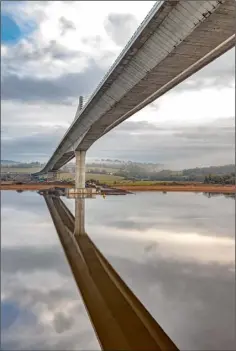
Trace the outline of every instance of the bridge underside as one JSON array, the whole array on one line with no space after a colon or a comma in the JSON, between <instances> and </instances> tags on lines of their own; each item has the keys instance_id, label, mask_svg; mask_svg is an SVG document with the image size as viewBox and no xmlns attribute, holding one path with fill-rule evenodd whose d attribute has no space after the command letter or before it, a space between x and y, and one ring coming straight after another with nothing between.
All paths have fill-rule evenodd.
<instances>
[{"instance_id":1,"label":"bridge underside","mask_svg":"<svg viewBox=\"0 0 236 351\"><path fill-rule=\"evenodd\" d=\"M75 120L42 172L58 169L72 159L74 154L71 150L87 150L98 139L126 119L168 91L235 45L235 0L209 1L185 1L160 1L149 16L140 27L125 49L114 66L97 89L82 111L78 111Z\"/></svg>"},{"instance_id":2,"label":"bridge underside","mask_svg":"<svg viewBox=\"0 0 236 351\"><path fill-rule=\"evenodd\" d=\"M54 166L52 170L55 171L59 170L62 166L66 164L70 161L75 157L75 153L74 151L70 151L63 154L63 155Z\"/></svg>"}]
</instances>

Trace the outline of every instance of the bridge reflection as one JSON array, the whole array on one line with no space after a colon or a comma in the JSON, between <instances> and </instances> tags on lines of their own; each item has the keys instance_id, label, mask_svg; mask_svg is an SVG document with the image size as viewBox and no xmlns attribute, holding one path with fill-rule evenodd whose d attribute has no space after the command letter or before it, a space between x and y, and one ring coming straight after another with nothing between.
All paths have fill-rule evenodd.
<instances>
[{"instance_id":1,"label":"bridge reflection","mask_svg":"<svg viewBox=\"0 0 236 351\"><path fill-rule=\"evenodd\" d=\"M84 219L85 211L85 200L81 198L75 199L75 218L71 213L62 200L58 197L48 195L44 195L44 197L66 256L79 289L102 349L107 350L143 350L178 350L176 346L119 276L95 245L85 231Z\"/></svg>"}]
</instances>

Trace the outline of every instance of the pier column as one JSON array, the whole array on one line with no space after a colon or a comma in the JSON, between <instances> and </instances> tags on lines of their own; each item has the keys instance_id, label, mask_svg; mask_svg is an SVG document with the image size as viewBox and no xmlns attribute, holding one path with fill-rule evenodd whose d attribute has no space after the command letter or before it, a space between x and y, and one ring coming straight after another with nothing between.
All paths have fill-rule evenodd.
<instances>
[{"instance_id":1,"label":"pier column","mask_svg":"<svg viewBox=\"0 0 236 351\"><path fill-rule=\"evenodd\" d=\"M76 198L75 201L75 223L74 234L77 235L81 235L85 234L85 199L83 198Z\"/></svg>"},{"instance_id":2,"label":"pier column","mask_svg":"<svg viewBox=\"0 0 236 351\"><path fill-rule=\"evenodd\" d=\"M85 188L85 163L86 151L78 150L80 151L75 151L76 164L75 171L75 188L78 189Z\"/></svg>"},{"instance_id":3,"label":"pier column","mask_svg":"<svg viewBox=\"0 0 236 351\"><path fill-rule=\"evenodd\" d=\"M47 176L48 181L49 179L52 180L56 181L57 179L57 172L49 172L48 171Z\"/></svg>"}]
</instances>

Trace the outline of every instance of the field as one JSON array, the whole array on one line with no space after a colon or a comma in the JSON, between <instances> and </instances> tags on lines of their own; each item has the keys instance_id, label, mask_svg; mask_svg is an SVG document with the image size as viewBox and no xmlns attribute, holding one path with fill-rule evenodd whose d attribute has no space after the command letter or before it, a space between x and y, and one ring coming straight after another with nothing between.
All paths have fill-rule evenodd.
<instances>
[{"instance_id":1,"label":"field","mask_svg":"<svg viewBox=\"0 0 236 351\"><path fill-rule=\"evenodd\" d=\"M35 167L29 168L21 168L7 167L1 166L1 173L9 172L10 173L23 173L28 174L37 172L41 169L37 167L33 168Z\"/></svg>"},{"instance_id":2,"label":"field","mask_svg":"<svg viewBox=\"0 0 236 351\"><path fill-rule=\"evenodd\" d=\"M160 191L169 191L170 187L172 191L188 191L219 192L235 192L235 186L231 186L209 185L195 182L191 182L183 181L185 182L162 181L139 181L125 180L123 177L106 174L94 173L86 173L86 180L93 179L102 183L112 186L120 188L125 190L136 191L149 191L153 190ZM39 171L39 168L25 168L1 167L1 173L5 172L32 173ZM57 172L57 180L74 180L74 174L67 172ZM110 172L115 171L111 167Z\"/></svg>"},{"instance_id":3,"label":"field","mask_svg":"<svg viewBox=\"0 0 236 351\"><path fill-rule=\"evenodd\" d=\"M96 174L86 173L86 180L93 179L102 183L110 184L114 184L114 182L118 182L122 181L123 178L118 176L102 174ZM73 174L65 172L61 172L63 173L58 173L57 179L69 179L74 180L74 178Z\"/></svg>"},{"instance_id":4,"label":"field","mask_svg":"<svg viewBox=\"0 0 236 351\"><path fill-rule=\"evenodd\" d=\"M119 176L110 175L102 174L96 174L86 173L86 180L91 179L97 180L102 183L111 184L115 183L113 182L118 182L122 181L123 178Z\"/></svg>"},{"instance_id":5,"label":"field","mask_svg":"<svg viewBox=\"0 0 236 351\"><path fill-rule=\"evenodd\" d=\"M131 187L134 186L154 186L159 185L163 186L166 185L170 185L174 183L180 185L184 184L182 185L197 183L195 182L189 182L187 181L183 182L163 181L155 180L151 181L147 180L140 180L134 181L130 180L126 180L122 178L121 179L117 184L126 185Z\"/></svg>"},{"instance_id":6,"label":"field","mask_svg":"<svg viewBox=\"0 0 236 351\"><path fill-rule=\"evenodd\" d=\"M116 173L118 170L118 168L104 167L106 168L102 167L93 167L88 165L87 167L86 165L86 169L87 171L92 170L96 171L94 172L104 170L109 173Z\"/></svg>"},{"instance_id":7,"label":"field","mask_svg":"<svg viewBox=\"0 0 236 351\"><path fill-rule=\"evenodd\" d=\"M123 177L111 175L102 174L86 173L86 180L93 179L102 183L105 183L109 185L118 185L139 186L145 186L160 185L158 184L165 185L162 183L164 183L168 184L173 182L171 180L170 182L164 181L139 181L125 180ZM58 173L58 179L69 179L74 180L74 176L71 173L63 172L62 173ZM185 182L186 185L189 182Z\"/></svg>"},{"instance_id":8,"label":"field","mask_svg":"<svg viewBox=\"0 0 236 351\"><path fill-rule=\"evenodd\" d=\"M86 180L93 179L102 183L105 183L109 185L127 185L131 187L134 186L151 186L160 184L164 186L163 182L164 183L168 184L170 182L154 181L138 181L126 180L125 181L123 177L113 175L96 173L86 173ZM28 174L36 172L40 170L39 168L22 168L6 167L2 167L1 169L1 173L7 172L14 173L24 173ZM60 180L74 180L74 175L71 173L62 171L57 173L57 179ZM107 168L106 170L112 173L116 171L114 168ZM89 167L87 168L90 169L96 169L91 167ZM99 168L97 167L97 169L101 169ZM187 182L184 183L187 184Z\"/></svg>"}]
</instances>

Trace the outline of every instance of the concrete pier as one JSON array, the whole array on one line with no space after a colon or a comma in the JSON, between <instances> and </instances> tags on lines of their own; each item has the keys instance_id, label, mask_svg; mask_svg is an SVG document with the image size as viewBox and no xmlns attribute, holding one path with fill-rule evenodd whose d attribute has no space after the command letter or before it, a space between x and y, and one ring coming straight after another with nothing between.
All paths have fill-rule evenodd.
<instances>
[{"instance_id":1,"label":"concrete pier","mask_svg":"<svg viewBox=\"0 0 236 351\"><path fill-rule=\"evenodd\" d=\"M69 188L67 189L66 190L66 194L68 198L95 198L97 194L97 192L95 188L79 188L81 189L75 188Z\"/></svg>"},{"instance_id":2,"label":"concrete pier","mask_svg":"<svg viewBox=\"0 0 236 351\"><path fill-rule=\"evenodd\" d=\"M52 180L56 181L57 179L57 172L48 172L47 174L47 178L48 180Z\"/></svg>"},{"instance_id":3,"label":"concrete pier","mask_svg":"<svg viewBox=\"0 0 236 351\"><path fill-rule=\"evenodd\" d=\"M75 152L76 163L75 172L75 188L73 189L69 189L67 194L71 197L77 197L77 194L79 198L87 197L91 197L96 194L96 189L90 188L86 188L85 185L85 165L86 151L80 150L76 151Z\"/></svg>"},{"instance_id":4,"label":"concrete pier","mask_svg":"<svg viewBox=\"0 0 236 351\"><path fill-rule=\"evenodd\" d=\"M85 231L85 199L83 198L75 198L75 221L74 234L77 235L81 235L86 234Z\"/></svg>"},{"instance_id":5,"label":"concrete pier","mask_svg":"<svg viewBox=\"0 0 236 351\"><path fill-rule=\"evenodd\" d=\"M75 152L76 163L75 172L75 188L77 189L81 189L85 188L85 163L86 151L80 150L76 151Z\"/></svg>"}]
</instances>

